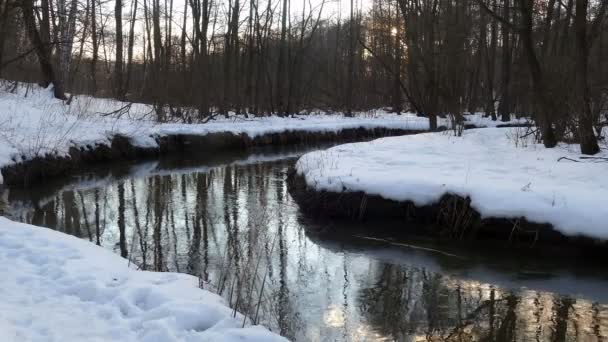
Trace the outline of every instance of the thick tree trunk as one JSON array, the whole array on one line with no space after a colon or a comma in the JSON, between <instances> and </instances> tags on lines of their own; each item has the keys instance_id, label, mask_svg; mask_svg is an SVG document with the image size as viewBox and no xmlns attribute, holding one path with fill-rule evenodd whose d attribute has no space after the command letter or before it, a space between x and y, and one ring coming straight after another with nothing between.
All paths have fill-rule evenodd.
<instances>
[{"instance_id":1,"label":"thick tree trunk","mask_svg":"<svg viewBox=\"0 0 608 342\"><path fill-rule=\"evenodd\" d=\"M579 119L578 132L580 143L581 153L591 155L598 153L600 151L594 131L593 126L593 117L591 109L591 103L588 82L588 60L589 46L587 38L587 14L588 0L576 0L575 31L576 29L576 82L578 94L578 106Z\"/></svg>"},{"instance_id":2,"label":"thick tree trunk","mask_svg":"<svg viewBox=\"0 0 608 342\"><path fill-rule=\"evenodd\" d=\"M2 72L3 57L4 55L4 50L9 23L9 14L13 8L9 8L9 0L0 0L0 76Z\"/></svg>"},{"instance_id":3,"label":"thick tree trunk","mask_svg":"<svg viewBox=\"0 0 608 342\"><path fill-rule=\"evenodd\" d=\"M520 38L522 42L522 46L527 59L533 84L533 88L538 110L537 116L539 120L539 124L541 131L543 143L547 148L552 148L556 146L557 142L551 118L552 113L551 106L543 76L542 70L535 51L534 50L534 44L532 38L532 32L533 0L519 0L519 4L521 8L522 18L522 27L519 32Z\"/></svg>"},{"instance_id":4,"label":"thick tree trunk","mask_svg":"<svg viewBox=\"0 0 608 342\"><path fill-rule=\"evenodd\" d=\"M66 98L61 80L57 78L54 66L52 64L51 59L50 46L48 43L44 42L41 36L48 36L49 32L47 31L42 34L37 29L35 20L33 0L23 0L22 5L21 3L24 22L31 42L35 49L44 79L44 87L53 84L54 90L54 96L59 99L66 100ZM49 28L41 24L41 29L44 31Z\"/></svg>"},{"instance_id":5,"label":"thick tree trunk","mask_svg":"<svg viewBox=\"0 0 608 342\"><path fill-rule=\"evenodd\" d=\"M501 99L498 110L501 117L501 121L505 122L510 121L511 104L510 91L511 63L511 55L512 53L510 43L510 31L506 24L502 23L501 27L502 39L502 49L501 72ZM508 22L510 19L510 7L511 5L509 0L504 0L503 3L504 10L503 15L504 19Z\"/></svg>"}]
</instances>

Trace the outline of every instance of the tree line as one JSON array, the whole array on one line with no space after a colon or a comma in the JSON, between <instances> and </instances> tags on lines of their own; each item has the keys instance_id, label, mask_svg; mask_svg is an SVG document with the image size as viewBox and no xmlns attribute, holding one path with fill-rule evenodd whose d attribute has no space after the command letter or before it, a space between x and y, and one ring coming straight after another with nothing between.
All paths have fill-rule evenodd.
<instances>
[{"instance_id":1,"label":"tree line","mask_svg":"<svg viewBox=\"0 0 608 342\"><path fill-rule=\"evenodd\" d=\"M508 121L513 114L531 116L536 123L538 139L547 147L554 147L560 141L578 142L584 154L598 153L601 128L607 123L608 77L608 0L372 0L365 6L352 0L338 0L339 10L329 10L337 4L335 0L300 1L281 0L0 0L0 74L4 78L53 84L56 97L66 99L65 92L82 93L153 104L157 121L199 122L232 112L244 115L288 115L309 110L340 111L347 114L386 106L396 112L411 110L430 119L431 129L437 129L437 117L448 115L457 122L463 120L462 113L480 111L496 120Z\"/></svg>"}]
</instances>

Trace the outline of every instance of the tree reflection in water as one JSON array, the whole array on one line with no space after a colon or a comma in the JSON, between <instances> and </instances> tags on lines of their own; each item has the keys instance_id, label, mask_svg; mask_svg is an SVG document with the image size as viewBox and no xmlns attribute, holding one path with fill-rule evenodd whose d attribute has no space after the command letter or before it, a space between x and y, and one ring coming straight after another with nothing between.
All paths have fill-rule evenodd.
<instances>
[{"instance_id":1,"label":"tree reflection in water","mask_svg":"<svg viewBox=\"0 0 608 342\"><path fill-rule=\"evenodd\" d=\"M428 268L427 264L446 264L436 258L450 258L431 254L387 260L367 251L359 245L353 247L347 239L331 243L311 239L286 188L285 174L293 159L272 162L245 164L234 163L212 167L164 169L157 168L150 174L78 183L52 191L53 195L40 196L35 192L9 199L8 212L22 221L57 229L112 249L144 270L185 272L199 277L201 286L211 286L238 310L292 339L317 341L334 340L360 341L367 340L539 341L604 340L608 334L608 309L606 304L539 291L520 289L508 290L499 285L451 275L448 267Z\"/></svg>"}]
</instances>

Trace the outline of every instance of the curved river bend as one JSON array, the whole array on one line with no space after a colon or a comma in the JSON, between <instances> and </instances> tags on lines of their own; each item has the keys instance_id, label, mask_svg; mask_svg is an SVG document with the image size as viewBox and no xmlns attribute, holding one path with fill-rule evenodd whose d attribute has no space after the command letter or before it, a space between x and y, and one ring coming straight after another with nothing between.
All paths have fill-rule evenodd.
<instances>
[{"instance_id":1,"label":"curved river bend","mask_svg":"<svg viewBox=\"0 0 608 342\"><path fill-rule=\"evenodd\" d=\"M132 165L116 165L30 190L8 189L5 194L7 214L14 219L59 230L99 244L124 256L143 269L189 273L200 277L202 286L214 287L237 309L284 336L300 341L406 341L429 340L549 341L598 341L608 339L608 272L605 268L521 256L507 251L470 250L423 243L388 242L380 233L370 237L370 231L391 231L382 223L369 223L366 227L331 225L332 234L321 234L329 227L304 219L286 189L286 172L303 150L260 150L251 154L222 154L210 160L173 161L165 160Z\"/></svg>"}]
</instances>

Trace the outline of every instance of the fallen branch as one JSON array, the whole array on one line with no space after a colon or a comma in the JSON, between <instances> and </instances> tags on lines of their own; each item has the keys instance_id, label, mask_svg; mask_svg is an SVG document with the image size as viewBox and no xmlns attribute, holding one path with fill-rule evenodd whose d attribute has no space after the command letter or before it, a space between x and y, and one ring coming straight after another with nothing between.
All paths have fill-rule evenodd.
<instances>
[{"instance_id":1,"label":"fallen branch","mask_svg":"<svg viewBox=\"0 0 608 342\"><path fill-rule=\"evenodd\" d=\"M528 132L527 132L523 135L518 138L522 139L520 138L526 138L528 136L536 134L538 131L538 129L533 129L535 130L528 130ZM525 126L528 127L534 127L532 126Z\"/></svg>"},{"instance_id":2,"label":"fallen branch","mask_svg":"<svg viewBox=\"0 0 608 342\"><path fill-rule=\"evenodd\" d=\"M211 113L211 114L207 116L202 120L199 122L203 123L206 123L214 119L222 113Z\"/></svg>"},{"instance_id":3,"label":"fallen branch","mask_svg":"<svg viewBox=\"0 0 608 342\"><path fill-rule=\"evenodd\" d=\"M580 159L587 160L605 161L607 161L608 163L608 158L604 157L594 157L586 156L582 156L578 158Z\"/></svg>"},{"instance_id":4,"label":"fallen branch","mask_svg":"<svg viewBox=\"0 0 608 342\"><path fill-rule=\"evenodd\" d=\"M581 162L577 160L576 160L566 157L562 157L557 160L558 162L562 160L566 160L576 162Z\"/></svg>"},{"instance_id":5,"label":"fallen branch","mask_svg":"<svg viewBox=\"0 0 608 342\"><path fill-rule=\"evenodd\" d=\"M123 116L125 114L129 112L132 105L132 103L129 103L124 106L118 109L111 112L104 113L100 112L96 113L103 117L112 116L116 114L117 114L117 118L119 118Z\"/></svg>"}]
</instances>

